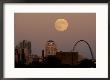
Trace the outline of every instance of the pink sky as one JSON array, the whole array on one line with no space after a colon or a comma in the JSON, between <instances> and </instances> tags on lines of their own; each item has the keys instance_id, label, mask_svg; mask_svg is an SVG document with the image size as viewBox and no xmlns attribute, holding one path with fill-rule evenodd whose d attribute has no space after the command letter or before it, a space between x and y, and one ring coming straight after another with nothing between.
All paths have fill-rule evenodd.
<instances>
[{"instance_id":1,"label":"pink sky","mask_svg":"<svg viewBox=\"0 0 110 80\"><path fill-rule=\"evenodd\" d=\"M59 51L71 51L73 47L73 42L75 41L82 40L86 40L90 45L93 51L95 57L96 51L96 13L15 13L15 45L19 43L19 42L23 40L27 40L31 41L32 45L32 54L36 54L41 55L41 50L45 48L46 41L51 40L55 41L56 44ZM69 24L67 31L61 32L57 31L55 28L54 24L57 18L58 20L59 18L63 18L67 20ZM90 52L87 46L87 45L83 44L85 43L77 45L77 50L85 55L85 56L90 57Z\"/></svg>"}]
</instances>

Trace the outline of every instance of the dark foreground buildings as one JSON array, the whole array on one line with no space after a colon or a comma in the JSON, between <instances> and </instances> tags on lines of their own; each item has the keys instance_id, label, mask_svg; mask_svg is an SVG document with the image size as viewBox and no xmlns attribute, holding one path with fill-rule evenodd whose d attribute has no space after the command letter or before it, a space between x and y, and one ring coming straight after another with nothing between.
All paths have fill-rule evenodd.
<instances>
[{"instance_id":1,"label":"dark foreground buildings","mask_svg":"<svg viewBox=\"0 0 110 80\"><path fill-rule=\"evenodd\" d=\"M21 43L17 45L15 49L15 68L92 68L90 67L94 68L96 67L95 60L93 60L85 59L79 62L78 59L79 55L78 52L67 52L59 51L59 53L55 42L51 40L47 41L46 44L45 48L46 49L42 50L42 56L40 57L36 55L31 54L31 42L26 40L21 41L23 42L19 42Z\"/></svg>"},{"instance_id":2,"label":"dark foreground buildings","mask_svg":"<svg viewBox=\"0 0 110 80\"><path fill-rule=\"evenodd\" d=\"M78 52L57 52L56 55L57 58L60 59L62 64L68 64L73 65L71 64L77 65L78 63Z\"/></svg>"}]
</instances>

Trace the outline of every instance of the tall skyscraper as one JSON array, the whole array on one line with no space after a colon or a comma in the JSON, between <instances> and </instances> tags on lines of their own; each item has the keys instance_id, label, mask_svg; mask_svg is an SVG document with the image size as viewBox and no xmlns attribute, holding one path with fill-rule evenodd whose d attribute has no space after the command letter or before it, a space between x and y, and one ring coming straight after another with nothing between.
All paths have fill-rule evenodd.
<instances>
[{"instance_id":1,"label":"tall skyscraper","mask_svg":"<svg viewBox=\"0 0 110 80\"><path fill-rule=\"evenodd\" d=\"M50 40L48 41L47 41L45 49L45 57L49 55L56 55L57 49L55 42L51 40Z\"/></svg>"},{"instance_id":2,"label":"tall skyscraper","mask_svg":"<svg viewBox=\"0 0 110 80\"><path fill-rule=\"evenodd\" d=\"M18 50L19 56L19 60L22 61L22 60L25 61L26 64L28 64L29 59L29 55L31 55L31 42L26 40L24 40L18 44L18 45L14 48ZM17 58L17 54L15 58L17 61L18 59Z\"/></svg>"}]
</instances>

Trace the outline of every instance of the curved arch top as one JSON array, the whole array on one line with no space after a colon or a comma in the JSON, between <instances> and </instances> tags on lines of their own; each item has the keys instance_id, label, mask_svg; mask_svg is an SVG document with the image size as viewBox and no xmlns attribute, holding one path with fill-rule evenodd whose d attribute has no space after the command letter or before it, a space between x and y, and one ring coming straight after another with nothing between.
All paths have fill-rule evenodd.
<instances>
[{"instance_id":1,"label":"curved arch top","mask_svg":"<svg viewBox=\"0 0 110 80\"><path fill-rule=\"evenodd\" d=\"M94 59L93 53L91 48L88 42L84 40L80 40L78 41L77 41L73 47L73 50L74 52L75 48L79 42L83 42L86 43L89 48L91 55L92 59Z\"/></svg>"}]
</instances>

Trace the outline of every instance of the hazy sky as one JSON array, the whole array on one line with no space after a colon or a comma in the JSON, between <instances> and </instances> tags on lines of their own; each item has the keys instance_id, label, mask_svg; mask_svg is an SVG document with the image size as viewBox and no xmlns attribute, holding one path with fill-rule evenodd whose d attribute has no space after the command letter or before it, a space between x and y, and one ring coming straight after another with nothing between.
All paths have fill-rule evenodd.
<instances>
[{"instance_id":1,"label":"hazy sky","mask_svg":"<svg viewBox=\"0 0 110 80\"><path fill-rule=\"evenodd\" d=\"M32 54L36 54L41 55L42 51L45 47L46 41L51 40L55 41L56 44L59 51L71 51L73 47L73 42L75 41L82 40L86 40L90 45L93 51L95 58L96 52L96 14L94 13L15 13L15 17L14 15L15 21L15 45L17 45L20 41L24 40L28 40L31 41L32 47ZM69 25L67 30L63 32L60 32L56 30L54 24L56 20L57 19L61 19L59 18L63 18L67 20ZM87 57L91 58L90 53L90 52L86 44L82 43L83 44L79 43L77 46L76 51L78 51Z\"/></svg>"}]
</instances>

